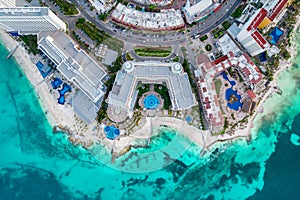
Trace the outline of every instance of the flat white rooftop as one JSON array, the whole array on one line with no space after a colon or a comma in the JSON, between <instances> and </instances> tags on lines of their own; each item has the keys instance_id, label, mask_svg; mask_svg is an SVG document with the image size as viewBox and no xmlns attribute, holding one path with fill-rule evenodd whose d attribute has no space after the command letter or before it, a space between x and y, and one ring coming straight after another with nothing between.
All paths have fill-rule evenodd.
<instances>
[{"instance_id":1,"label":"flat white rooftop","mask_svg":"<svg viewBox=\"0 0 300 200\"><path fill-rule=\"evenodd\" d=\"M190 84L187 73L184 72L180 63L171 63L149 62L125 62L122 69L118 72L112 90L109 94L107 103L112 106L118 108L125 110L129 112L133 109L136 99L136 87L139 82L152 84L165 83L168 88L173 110L180 110L187 109L197 104L193 93Z\"/></svg>"},{"instance_id":2,"label":"flat white rooftop","mask_svg":"<svg viewBox=\"0 0 300 200\"><path fill-rule=\"evenodd\" d=\"M49 36L41 38L38 42L38 46L40 50L44 53L57 65L57 69L70 81L74 83L94 102L96 102L104 95L105 91L105 87L103 82L101 81L106 75L105 71L84 51L80 49L78 45L63 32L58 31L53 34Z\"/></svg>"},{"instance_id":3,"label":"flat white rooftop","mask_svg":"<svg viewBox=\"0 0 300 200\"><path fill-rule=\"evenodd\" d=\"M49 8L45 7L15 7L11 8L0 8L0 28L4 29L7 31L17 31L21 33L24 32L30 34L36 34L42 31L52 31L61 30L66 31L66 24L52 12Z\"/></svg>"}]
</instances>

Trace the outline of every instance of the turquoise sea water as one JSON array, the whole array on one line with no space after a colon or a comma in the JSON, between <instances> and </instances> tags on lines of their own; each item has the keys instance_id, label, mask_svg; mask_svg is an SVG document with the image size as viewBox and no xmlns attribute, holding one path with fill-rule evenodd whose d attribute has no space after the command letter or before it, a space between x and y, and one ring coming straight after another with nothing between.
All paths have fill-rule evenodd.
<instances>
[{"instance_id":1,"label":"turquoise sea water","mask_svg":"<svg viewBox=\"0 0 300 200\"><path fill-rule=\"evenodd\" d=\"M283 89L283 96L274 94L270 108L255 121L256 125L252 132L254 141L250 142L239 140L229 145L224 145L215 150L212 154L203 158L199 157L200 149L193 145L186 149L182 155L176 157L170 152L168 165L161 165L162 160L153 158L146 162L151 166L164 166L150 172L130 173L105 165L96 158L82 148L71 145L62 134L52 135L52 129L48 123L35 95L32 87L14 60L6 60L7 50L0 44L0 154L0 200L16 199L132 199L136 200L143 199L244 199L298 199L300 195L300 173L298 167L300 163L300 146L296 145L298 141L291 142L291 136L300 136L300 68L297 64L280 76L279 87ZM172 143L179 133L175 133L171 130L164 129L163 139L157 138L150 149L143 149L137 148L132 150L132 155L140 153L158 152L164 147ZM102 151L94 147L93 154ZM300 57L295 60L300 66ZM172 150L173 145L169 145L168 151Z\"/></svg>"}]
</instances>

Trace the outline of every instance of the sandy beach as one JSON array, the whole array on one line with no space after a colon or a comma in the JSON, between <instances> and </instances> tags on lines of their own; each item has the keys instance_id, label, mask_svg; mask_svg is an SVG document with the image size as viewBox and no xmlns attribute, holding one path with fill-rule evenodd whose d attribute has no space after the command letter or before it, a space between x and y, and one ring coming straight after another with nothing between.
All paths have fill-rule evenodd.
<instances>
[{"instance_id":1,"label":"sandy beach","mask_svg":"<svg viewBox=\"0 0 300 200\"><path fill-rule=\"evenodd\" d=\"M109 141L99 133L97 122L88 125L86 131L80 131L78 118L69 104L62 106L58 104L56 98L50 92L50 84L44 81L37 68L30 58L30 57L25 49L21 44L14 54L16 60L27 77L35 89L36 93L45 112L51 126L57 126L68 129L70 133L70 140L73 142L79 143L87 147L96 142L100 141L106 145L109 151L113 147L114 152L118 153L123 151L125 147L132 145L138 139L148 139L156 129L162 126L166 126L176 130L184 135L205 150L210 150L215 143L227 141L230 142L237 138L244 138L249 139L253 126L253 122L257 115L262 109L261 109L264 103L276 90L278 76L281 71L291 66L293 60L296 54L296 45L294 39L292 39L292 46L289 50L291 57L288 61L282 59L280 62L279 68L274 75L274 79L270 84L268 91L261 97L259 106L250 117L246 126L242 129L240 128L235 130L234 134L212 135L209 130L201 130L183 120L171 117L146 117L146 123L142 128L131 135L126 137L122 136L116 141ZM10 50L17 46L18 42L13 39L9 34L1 30L0 35L1 42ZM297 19L297 23L294 27L293 34L293 38L300 23L298 15Z\"/></svg>"},{"instance_id":2,"label":"sandy beach","mask_svg":"<svg viewBox=\"0 0 300 200\"><path fill-rule=\"evenodd\" d=\"M97 140L97 133L94 127L96 126L96 122L89 125L86 132L84 138L82 132L80 132L80 123L73 110L71 106L67 104L62 106L57 103L57 97L53 96L50 92L51 87L49 83L43 79L40 73L28 54L24 47L20 45L13 55L19 65L26 76L33 86L35 90L36 94L49 122L52 127L57 126L68 129L72 136L71 140L84 139L84 143L83 144L87 145L93 141ZM3 44L10 50L14 48L18 45L18 42L15 40L8 34L4 31L0 29L0 39Z\"/></svg>"}]
</instances>

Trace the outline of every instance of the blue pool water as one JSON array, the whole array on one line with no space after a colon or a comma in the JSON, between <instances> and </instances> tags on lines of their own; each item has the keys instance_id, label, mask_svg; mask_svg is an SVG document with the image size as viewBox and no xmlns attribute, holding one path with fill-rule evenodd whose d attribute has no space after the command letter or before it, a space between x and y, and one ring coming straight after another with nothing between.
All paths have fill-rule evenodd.
<instances>
[{"instance_id":1,"label":"blue pool water","mask_svg":"<svg viewBox=\"0 0 300 200\"><path fill-rule=\"evenodd\" d=\"M237 85L236 84L236 82L234 81L230 81L228 77L225 72L226 71L222 72L222 77L229 82L231 86Z\"/></svg>"},{"instance_id":2,"label":"blue pool water","mask_svg":"<svg viewBox=\"0 0 300 200\"><path fill-rule=\"evenodd\" d=\"M261 62L263 62L267 61L267 57L266 52L263 52L259 54L259 58Z\"/></svg>"},{"instance_id":3,"label":"blue pool water","mask_svg":"<svg viewBox=\"0 0 300 200\"><path fill-rule=\"evenodd\" d=\"M191 122L193 118L192 117L188 115L188 117L187 115L185 119L189 124Z\"/></svg>"},{"instance_id":4,"label":"blue pool water","mask_svg":"<svg viewBox=\"0 0 300 200\"><path fill-rule=\"evenodd\" d=\"M63 96L59 96L58 100L57 98L59 104L64 105L65 101L66 101L64 96L62 95Z\"/></svg>"},{"instance_id":5,"label":"blue pool water","mask_svg":"<svg viewBox=\"0 0 300 200\"><path fill-rule=\"evenodd\" d=\"M144 99L143 104L145 108L150 109L156 109L160 103L158 99L155 95L151 94L149 95Z\"/></svg>"},{"instance_id":6,"label":"blue pool water","mask_svg":"<svg viewBox=\"0 0 300 200\"><path fill-rule=\"evenodd\" d=\"M44 78L50 74L52 70L48 65L45 65L39 61L36 63L36 65L37 67L43 78Z\"/></svg>"},{"instance_id":7,"label":"blue pool water","mask_svg":"<svg viewBox=\"0 0 300 200\"><path fill-rule=\"evenodd\" d=\"M62 89L60 90L59 91L60 95L62 95L66 94L66 93L71 91L71 86L67 84L64 84Z\"/></svg>"},{"instance_id":8,"label":"blue pool water","mask_svg":"<svg viewBox=\"0 0 300 200\"><path fill-rule=\"evenodd\" d=\"M281 36L283 35L283 31L277 27L276 26L272 32L271 32L269 36L271 37L270 43L272 44L276 44Z\"/></svg>"},{"instance_id":9,"label":"blue pool water","mask_svg":"<svg viewBox=\"0 0 300 200\"><path fill-rule=\"evenodd\" d=\"M68 92L71 92L71 86L65 83L64 85L63 83L63 88L60 90L58 90L60 95L58 99L58 103L63 105L65 103L65 99L64 95Z\"/></svg>"},{"instance_id":10,"label":"blue pool water","mask_svg":"<svg viewBox=\"0 0 300 200\"><path fill-rule=\"evenodd\" d=\"M230 109L232 109L236 111L240 110L239 109L242 105L241 101L240 103L241 97L241 95L237 94L237 90L232 90L234 89L230 88L226 90L225 97L228 102L227 105ZM229 102L230 98L231 94L232 95L236 96L238 100L232 103Z\"/></svg>"},{"instance_id":11,"label":"blue pool water","mask_svg":"<svg viewBox=\"0 0 300 200\"><path fill-rule=\"evenodd\" d=\"M53 81L51 81L51 84L53 89L57 89L63 82L60 78L56 77L55 77Z\"/></svg>"},{"instance_id":12,"label":"blue pool water","mask_svg":"<svg viewBox=\"0 0 300 200\"><path fill-rule=\"evenodd\" d=\"M120 130L114 126L105 126L104 131L106 133L106 137L109 139L113 140L114 139L120 135Z\"/></svg>"},{"instance_id":13,"label":"blue pool water","mask_svg":"<svg viewBox=\"0 0 300 200\"><path fill-rule=\"evenodd\" d=\"M227 89L225 95L225 99L228 101L227 106L231 109L236 111L240 110L239 109L242 105L242 103L240 102L241 98L241 97L242 96L237 94L237 90L233 90L232 86L236 85L236 82L234 81L230 81L228 77L225 72L222 72L222 77L230 83L231 86L232 87ZM238 101L236 101L232 103L229 102L231 94L232 95L233 95L237 97Z\"/></svg>"}]
</instances>

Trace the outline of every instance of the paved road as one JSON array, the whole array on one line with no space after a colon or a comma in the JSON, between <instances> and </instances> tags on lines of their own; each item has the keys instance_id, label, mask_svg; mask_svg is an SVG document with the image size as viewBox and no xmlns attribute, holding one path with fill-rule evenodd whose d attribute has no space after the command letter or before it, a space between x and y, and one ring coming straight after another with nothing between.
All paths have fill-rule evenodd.
<instances>
[{"instance_id":1,"label":"paved road","mask_svg":"<svg viewBox=\"0 0 300 200\"><path fill-rule=\"evenodd\" d=\"M94 24L100 29L104 31L112 36L125 41L135 44L153 46L166 46L179 44L182 42L187 41L187 37L197 34L203 35L204 34L211 31L229 17L229 16L236 8L240 4L242 0L227 0L218 12L212 15L206 20L191 28L189 35L183 32L170 32L165 34L153 33L154 34L138 33L137 31L131 30L122 31L113 26L113 23L106 23L90 15L88 8L84 7L83 1L78 0L69 0L73 2L81 13L77 16L65 16L60 13L57 7L54 6L53 3L46 0L46 3L64 20L68 23L70 30L74 29L74 24L77 18L83 17L90 21Z\"/></svg>"},{"instance_id":2,"label":"paved road","mask_svg":"<svg viewBox=\"0 0 300 200\"><path fill-rule=\"evenodd\" d=\"M212 15L207 19L201 22L200 22L191 30L190 35L192 35L197 34L202 35L211 31L217 26L226 20L231 14L240 4L243 1L241 0L227 0L220 9L219 11Z\"/></svg>"},{"instance_id":3,"label":"paved road","mask_svg":"<svg viewBox=\"0 0 300 200\"><path fill-rule=\"evenodd\" d=\"M83 8L81 4L78 1L74 0L69 0L74 3L79 10L82 16L89 20L99 28L112 36L122 40L130 42L136 44L153 46L157 46L161 45L164 46L179 43L186 40L184 34L178 32L174 33L162 34L158 34L158 33L153 35L149 34L139 34L133 31L134 32L128 31L124 31L124 32L112 26L114 24L110 23L104 23L103 21L96 19L89 14L86 10L86 8Z\"/></svg>"},{"instance_id":4,"label":"paved road","mask_svg":"<svg viewBox=\"0 0 300 200\"><path fill-rule=\"evenodd\" d=\"M186 41L187 35L183 33L177 32L173 32L165 34L159 35L161 34L148 34L138 33L134 31L125 31L123 32L111 26L111 23L105 23L101 21L90 16L86 9L81 6L80 2L82 1L69 0L74 3L81 13L81 15L96 25L98 28L119 39L130 42L136 44L154 46L159 46L159 45L163 46L182 43L180 42ZM229 17L230 15L236 8L241 2L243 0L227 0L218 12L212 15L206 20L200 23L196 26L192 27L191 31L189 35L197 34L201 35L211 31Z\"/></svg>"}]
</instances>

